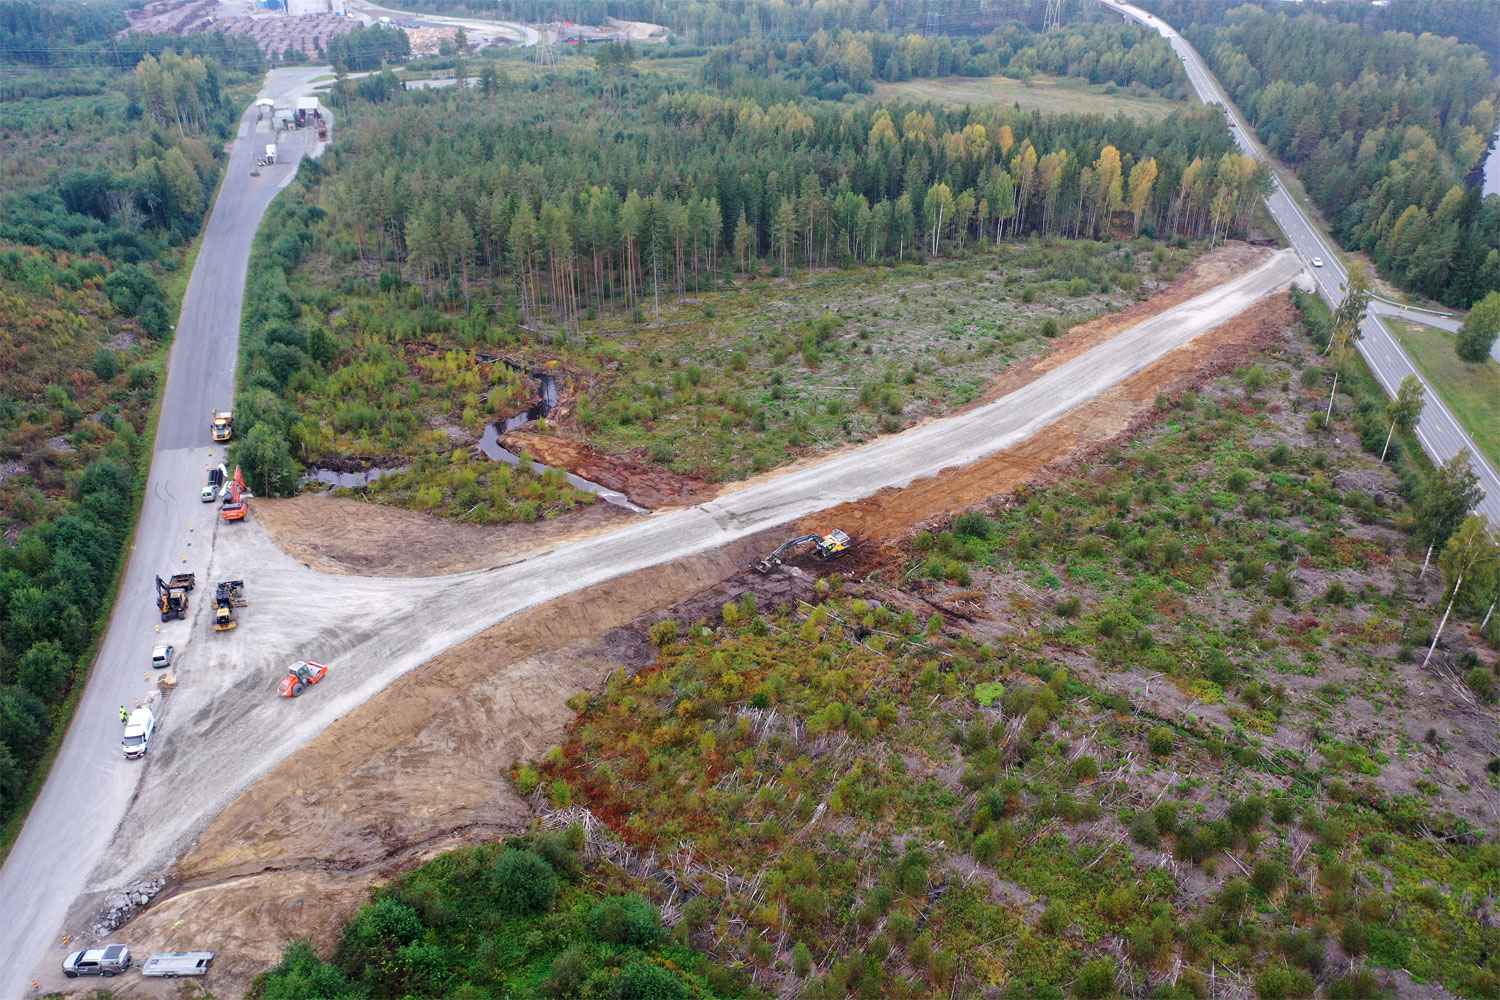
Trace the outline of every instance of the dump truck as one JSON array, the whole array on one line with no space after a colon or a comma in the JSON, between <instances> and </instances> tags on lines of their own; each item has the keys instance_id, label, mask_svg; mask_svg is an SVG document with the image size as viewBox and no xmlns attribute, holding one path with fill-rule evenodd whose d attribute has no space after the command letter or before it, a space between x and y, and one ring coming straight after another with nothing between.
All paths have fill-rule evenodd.
<instances>
[{"instance_id":1,"label":"dump truck","mask_svg":"<svg viewBox=\"0 0 1500 1000\"><path fill-rule=\"evenodd\" d=\"M247 606L249 602L243 596L244 580L222 581L217 584L214 600L213 630L218 631L226 631L237 627L237 615L235 609Z\"/></svg>"},{"instance_id":2,"label":"dump truck","mask_svg":"<svg viewBox=\"0 0 1500 1000\"><path fill-rule=\"evenodd\" d=\"M225 442L231 440L233 436L233 416L232 411L219 411L215 409L212 412L212 420L211 429L212 439L216 442Z\"/></svg>"},{"instance_id":3,"label":"dump truck","mask_svg":"<svg viewBox=\"0 0 1500 1000\"><path fill-rule=\"evenodd\" d=\"M753 566L756 571L763 574L768 573L783 562L783 556L791 550L812 543L816 554L820 559L827 560L837 557L847 551L853 545L850 537L840 529L835 528L826 534L808 534L787 540Z\"/></svg>"},{"instance_id":4,"label":"dump truck","mask_svg":"<svg viewBox=\"0 0 1500 1000\"><path fill-rule=\"evenodd\" d=\"M163 580L160 576L156 576L157 603L162 623L172 618L184 619L189 605L187 593L195 587L195 574L191 573L175 574L169 581Z\"/></svg>"}]
</instances>

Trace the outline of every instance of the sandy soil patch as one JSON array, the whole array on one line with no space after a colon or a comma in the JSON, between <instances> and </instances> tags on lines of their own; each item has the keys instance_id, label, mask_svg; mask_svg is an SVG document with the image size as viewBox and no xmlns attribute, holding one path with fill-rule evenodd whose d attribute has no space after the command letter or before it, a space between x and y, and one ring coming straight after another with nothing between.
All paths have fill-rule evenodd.
<instances>
[{"instance_id":1,"label":"sandy soil patch","mask_svg":"<svg viewBox=\"0 0 1500 1000\"><path fill-rule=\"evenodd\" d=\"M484 525L458 523L415 511L336 497L305 494L289 499L256 499L253 512L278 546L302 564L324 573L385 577L429 577L489 568L519 553L572 541L634 521L636 516L613 504L597 502L564 518L527 523Z\"/></svg>"}]
</instances>

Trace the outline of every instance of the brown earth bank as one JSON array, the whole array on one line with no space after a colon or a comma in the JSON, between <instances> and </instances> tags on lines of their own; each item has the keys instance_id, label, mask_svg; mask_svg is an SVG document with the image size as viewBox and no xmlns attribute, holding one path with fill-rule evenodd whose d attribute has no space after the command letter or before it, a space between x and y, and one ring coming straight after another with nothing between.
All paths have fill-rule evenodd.
<instances>
[{"instance_id":1,"label":"brown earth bank","mask_svg":"<svg viewBox=\"0 0 1500 1000\"><path fill-rule=\"evenodd\" d=\"M901 489L885 489L863 500L846 503L803 519L799 527L809 532L840 528L865 545L852 562L867 572L895 558L894 549L872 547L892 542L931 519L946 517L966 507L979 504L1040 477L1051 479L1101 454L1117 439L1133 437L1161 417L1153 402L1158 394L1176 397L1207 382L1242 363L1251 354L1282 339L1296 312L1286 293L1262 301L1233 320L1206 333L1053 423L1021 444L962 468L950 469Z\"/></svg>"},{"instance_id":2,"label":"brown earth bank","mask_svg":"<svg viewBox=\"0 0 1500 1000\"><path fill-rule=\"evenodd\" d=\"M717 487L696 478L681 475L662 467L649 465L614 455L606 455L588 445L570 438L515 430L500 436L499 444L514 454L529 452L535 460L545 465L562 468L575 475L624 494L634 504L653 510L670 507L695 505L711 499L718 491Z\"/></svg>"},{"instance_id":3,"label":"brown earth bank","mask_svg":"<svg viewBox=\"0 0 1500 1000\"><path fill-rule=\"evenodd\" d=\"M561 518L533 522L492 525L465 524L406 509L317 494L304 494L288 499L255 499L252 511L279 547L308 567L327 573L387 577L421 577L451 574L494 567L523 552L569 542L620 526L638 518L619 506L599 501Z\"/></svg>"},{"instance_id":4,"label":"brown earth bank","mask_svg":"<svg viewBox=\"0 0 1500 1000\"><path fill-rule=\"evenodd\" d=\"M622 628L649 613L701 592L747 566L768 542L754 536L717 552L641 571L517 615L403 676L370 702L341 719L241 795L199 837L169 877L169 886L145 911L113 936L140 954L218 942L213 987L218 996L241 996L253 975L275 963L287 943L308 935L326 952L342 923L373 887L445 850L501 838L531 824L531 809L515 794L506 774L513 762L538 757L558 741L574 713L567 703L576 692L597 688L613 668L648 664L654 656L641 628ZM786 577L766 586L810 596L811 579ZM145 985L127 995L151 995Z\"/></svg>"}]
</instances>

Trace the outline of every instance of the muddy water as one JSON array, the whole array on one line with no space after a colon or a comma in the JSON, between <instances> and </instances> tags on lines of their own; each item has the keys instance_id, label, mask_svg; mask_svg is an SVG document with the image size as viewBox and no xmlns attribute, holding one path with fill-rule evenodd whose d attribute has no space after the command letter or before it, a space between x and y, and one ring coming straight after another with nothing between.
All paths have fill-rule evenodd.
<instances>
[{"instance_id":1,"label":"muddy water","mask_svg":"<svg viewBox=\"0 0 1500 1000\"><path fill-rule=\"evenodd\" d=\"M546 416L556 407L558 400L557 380L552 374L536 373L540 386L540 399L536 404L517 414L486 426L479 444L480 451L490 459L516 465L520 460L518 456L499 445L498 439L501 435L521 428ZM320 468L309 469L304 479L340 488L360 488L368 485L387 473L399 471L403 466L344 473ZM567 481L576 488L596 495L605 501L636 513L649 514L650 510L634 504L622 493L565 472ZM533 470L541 474L551 467L532 461ZM502 361L507 367L524 375L522 370Z\"/></svg>"},{"instance_id":2,"label":"muddy water","mask_svg":"<svg viewBox=\"0 0 1500 1000\"><path fill-rule=\"evenodd\" d=\"M336 488L358 488L367 486L386 474L403 470L405 466L384 468L378 467L356 472L341 472L315 467L308 469L304 477L304 481L313 482L320 482Z\"/></svg>"},{"instance_id":3,"label":"muddy water","mask_svg":"<svg viewBox=\"0 0 1500 1000\"><path fill-rule=\"evenodd\" d=\"M486 427L479 444L481 452L493 460L519 465L519 457L499 444L498 439L503 434L523 428L528 424L545 417L557 406L558 390L555 376L545 373L534 373L540 384L540 400L528 409ZM595 494L605 501L637 513L650 514L649 510L634 504L622 493L566 472L567 481L576 488ZM540 474L551 468L537 462L531 462L533 470ZM506 367L521 374L526 373L502 359Z\"/></svg>"}]
</instances>

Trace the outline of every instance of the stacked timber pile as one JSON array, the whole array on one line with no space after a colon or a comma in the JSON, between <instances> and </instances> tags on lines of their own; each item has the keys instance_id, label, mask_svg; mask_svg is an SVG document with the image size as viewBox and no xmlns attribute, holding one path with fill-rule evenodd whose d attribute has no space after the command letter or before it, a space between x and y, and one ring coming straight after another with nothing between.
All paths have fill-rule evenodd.
<instances>
[{"instance_id":1,"label":"stacked timber pile","mask_svg":"<svg viewBox=\"0 0 1500 1000\"><path fill-rule=\"evenodd\" d=\"M274 13L252 16L217 17L221 7L218 0L157 0L139 9L128 12L131 32L183 35L219 32L253 37L264 54L281 54L292 50L312 55L325 50L334 35L351 30L357 22L331 13L296 15Z\"/></svg>"}]
</instances>

